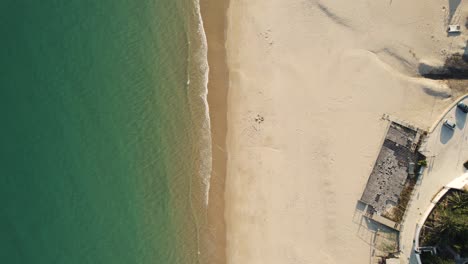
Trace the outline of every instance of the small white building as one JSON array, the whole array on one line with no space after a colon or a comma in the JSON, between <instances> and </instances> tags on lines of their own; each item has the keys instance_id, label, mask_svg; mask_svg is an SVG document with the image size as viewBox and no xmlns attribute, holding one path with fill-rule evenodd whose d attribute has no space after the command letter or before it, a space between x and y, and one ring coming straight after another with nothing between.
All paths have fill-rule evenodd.
<instances>
[{"instance_id":1,"label":"small white building","mask_svg":"<svg viewBox=\"0 0 468 264\"><path fill-rule=\"evenodd\" d=\"M458 33L462 32L459 30L461 30L460 25L449 25L448 29L448 33Z\"/></svg>"}]
</instances>

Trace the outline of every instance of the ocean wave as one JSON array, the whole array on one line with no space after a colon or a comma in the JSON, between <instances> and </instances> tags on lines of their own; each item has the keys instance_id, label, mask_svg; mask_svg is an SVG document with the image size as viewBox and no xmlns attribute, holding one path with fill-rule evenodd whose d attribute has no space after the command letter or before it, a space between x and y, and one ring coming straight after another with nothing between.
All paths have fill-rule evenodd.
<instances>
[{"instance_id":1,"label":"ocean wave","mask_svg":"<svg viewBox=\"0 0 468 264\"><path fill-rule=\"evenodd\" d=\"M208 57L208 51L207 40L202 19L199 0L194 0L193 4L194 8L193 10L194 14L193 18L196 25L195 34L190 34L189 39L189 48L190 52L189 59L189 66L190 68L187 80L187 84L191 98L199 98L202 102L195 102L191 104L193 114L196 119L201 120L201 124L195 126L199 129L199 154L200 160L199 175L201 178L204 206L207 207L209 202L209 196L212 167L211 125L210 124L209 107L207 99L208 93L208 78L209 74Z\"/></svg>"},{"instance_id":2,"label":"ocean wave","mask_svg":"<svg viewBox=\"0 0 468 264\"><path fill-rule=\"evenodd\" d=\"M198 179L191 178L190 196L192 212L197 230L197 262L202 263L203 255L201 251L201 231L206 223L206 214L209 202L210 185L212 168L212 146L210 121L208 99L208 81L209 73L207 40L202 19L199 0L193 0L193 8L191 8L188 29L188 40L189 50L188 63L187 88L189 101L192 114L192 127L197 131L194 131L195 139L199 141L194 143L198 146L194 149L198 152L193 154L197 156L198 162ZM195 191L192 187L202 187Z\"/></svg>"}]
</instances>

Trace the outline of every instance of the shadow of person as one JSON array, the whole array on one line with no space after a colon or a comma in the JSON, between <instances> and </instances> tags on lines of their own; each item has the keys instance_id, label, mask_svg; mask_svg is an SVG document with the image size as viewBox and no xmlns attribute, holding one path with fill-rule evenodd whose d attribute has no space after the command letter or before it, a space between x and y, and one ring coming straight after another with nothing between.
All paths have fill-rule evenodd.
<instances>
[{"instance_id":1,"label":"shadow of person","mask_svg":"<svg viewBox=\"0 0 468 264\"><path fill-rule=\"evenodd\" d=\"M465 113L461 110L457 108L456 111L455 115L456 119L456 125L459 129L463 129L465 126L467 115L466 113Z\"/></svg>"},{"instance_id":2,"label":"shadow of person","mask_svg":"<svg viewBox=\"0 0 468 264\"><path fill-rule=\"evenodd\" d=\"M442 144L446 144L453 136L454 132L454 130L446 127L446 126L443 125L441 129L440 136L440 141Z\"/></svg>"}]
</instances>

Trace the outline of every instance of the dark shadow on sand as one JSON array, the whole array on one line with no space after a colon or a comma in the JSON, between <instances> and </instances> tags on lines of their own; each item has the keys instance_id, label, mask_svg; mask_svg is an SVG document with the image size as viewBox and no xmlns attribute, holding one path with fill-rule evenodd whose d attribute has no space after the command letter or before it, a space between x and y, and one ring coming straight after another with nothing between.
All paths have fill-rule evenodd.
<instances>
[{"instance_id":1,"label":"dark shadow on sand","mask_svg":"<svg viewBox=\"0 0 468 264\"><path fill-rule=\"evenodd\" d=\"M468 41L467 41L463 51L462 58L464 61L468 61ZM468 28L468 17L467 19L467 30Z\"/></svg>"},{"instance_id":2,"label":"dark shadow on sand","mask_svg":"<svg viewBox=\"0 0 468 264\"><path fill-rule=\"evenodd\" d=\"M440 141L442 144L446 144L453 136L454 132L455 131L443 125L442 126L440 133Z\"/></svg>"},{"instance_id":3,"label":"dark shadow on sand","mask_svg":"<svg viewBox=\"0 0 468 264\"><path fill-rule=\"evenodd\" d=\"M461 35L461 32L447 32L447 37L456 37Z\"/></svg>"},{"instance_id":4,"label":"dark shadow on sand","mask_svg":"<svg viewBox=\"0 0 468 264\"><path fill-rule=\"evenodd\" d=\"M461 2L461 0L449 0L449 13L448 22L450 23L457 9Z\"/></svg>"},{"instance_id":5,"label":"dark shadow on sand","mask_svg":"<svg viewBox=\"0 0 468 264\"><path fill-rule=\"evenodd\" d=\"M456 122L457 128L462 130L465 126L467 115L466 113L465 113L457 107L455 115L456 117Z\"/></svg>"},{"instance_id":6,"label":"dark shadow on sand","mask_svg":"<svg viewBox=\"0 0 468 264\"><path fill-rule=\"evenodd\" d=\"M438 80L447 80L451 79L458 80L468 80L468 64L467 47L465 47L464 54L453 54L446 58L444 65L440 67L426 64L422 63L418 66L418 70L421 76L431 79Z\"/></svg>"}]
</instances>

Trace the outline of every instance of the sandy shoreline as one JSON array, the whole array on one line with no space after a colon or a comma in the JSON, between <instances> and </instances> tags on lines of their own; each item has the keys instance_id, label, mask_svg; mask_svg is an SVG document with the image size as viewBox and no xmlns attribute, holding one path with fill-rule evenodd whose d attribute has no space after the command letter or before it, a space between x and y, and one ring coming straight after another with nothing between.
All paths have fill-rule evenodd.
<instances>
[{"instance_id":1,"label":"sandy shoreline","mask_svg":"<svg viewBox=\"0 0 468 264\"><path fill-rule=\"evenodd\" d=\"M200 3L201 12L208 44L208 60L210 69L209 73L208 92L208 101L210 113L212 140L212 153L213 157L211 181L210 182L209 205L207 215L207 229L202 231L202 238L204 251L203 256L202 263L213 263L220 264L225 263L226 259L225 251L226 245L226 235L224 217L224 203L225 181L227 156L226 149L227 112L228 72L226 62L225 45L225 34L226 12L228 4L228 0L217 1L215 0L201 0Z\"/></svg>"},{"instance_id":2,"label":"sandy shoreline","mask_svg":"<svg viewBox=\"0 0 468 264\"><path fill-rule=\"evenodd\" d=\"M202 0L202 13L208 40L210 75L208 98L213 131L213 179L209 213L213 233L209 233L214 242L209 253L211 263L311 263L369 263L372 252L370 246L373 234L367 230L363 222L355 219L356 206L373 165L388 122L381 118L384 113L423 128L429 126L452 100L453 91L448 88L446 82L420 78L421 63L437 66L442 65L447 55L463 51L467 39L464 35L448 36L445 31L449 19L458 23L467 15L466 7L450 6L446 2L406 1L324 1L282 0L232 1L227 10L227 2Z\"/></svg>"}]
</instances>

